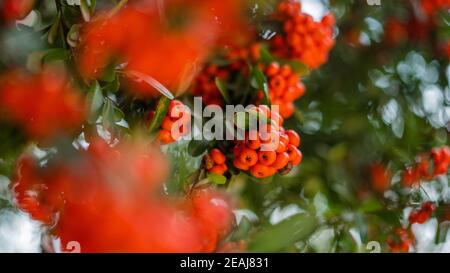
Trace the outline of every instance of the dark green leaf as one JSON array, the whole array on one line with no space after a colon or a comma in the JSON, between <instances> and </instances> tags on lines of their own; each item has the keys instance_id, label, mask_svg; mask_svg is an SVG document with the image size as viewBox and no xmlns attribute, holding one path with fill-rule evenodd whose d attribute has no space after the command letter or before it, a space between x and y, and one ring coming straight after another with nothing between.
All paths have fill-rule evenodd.
<instances>
[{"instance_id":1,"label":"dark green leaf","mask_svg":"<svg viewBox=\"0 0 450 273\"><path fill-rule=\"evenodd\" d=\"M265 64L269 64L274 61L275 61L274 57L271 54L267 48L268 47L262 46L261 45L260 51L261 59Z\"/></svg>"},{"instance_id":2,"label":"dark green leaf","mask_svg":"<svg viewBox=\"0 0 450 273\"><path fill-rule=\"evenodd\" d=\"M101 79L101 81L110 83L114 81L116 78L116 72L113 66L109 66L103 73Z\"/></svg>"},{"instance_id":3,"label":"dark green leaf","mask_svg":"<svg viewBox=\"0 0 450 273\"><path fill-rule=\"evenodd\" d=\"M55 42L57 35L58 37L59 28L61 21L61 15L62 14L58 13L56 18L52 25L51 26L49 30L47 39L49 44L53 44Z\"/></svg>"},{"instance_id":4,"label":"dark green leaf","mask_svg":"<svg viewBox=\"0 0 450 273\"><path fill-rule=\"evenodd\" d=\"M104 99L102 91L100 86L96 80L95 82L91 87L87 96L90 107L89 108L89 115L88 122L92 124L93 123L97 120L99 111L103 105L104 101Z\"/></svg>"},{"instance_id":5,"label":"dark green leaf","mask_svg":"<svg viewBox=\"0 0 450 273\"><path fill-rule=\"evenodd\" d=\"M197 157L203 154L207 149L210 143L209 141L201 140L192 140L189 142L188 149L188 153L192 156Z\"/></svg>"},{"instance_id":6,"label":"dark green leaf","mask_svg":"<svg viewBox=\"0 0 450 273\"><path fill-rule=\"evenodd\" d=\"M215 82L215 83L221 94L223 98L227 104L230 104L230 97L227 89L224 82L220 80L220 79L216 77Z\"/></svg>"},{"instance_id":7,"label":"dark green leaf","mask_svg":"<svg viewBox=\"0 0 450 273\"><path fill-rule=\"evenodd\" d=\"M252 68L252 69L250 82L252 87L259 90L263 90L264 96L263 104L270 105L269 89L267 80L264 74L259 68L255 67Z\"/></svg>"},{"instance_id":8,"label":"dark green leaf","mask_svg":"<svg viewBox=\"0 0 450 273\"><path fill-rule=\"evenodd\" d=\"M47 51L42 59L42 62L43 64L55 61L65 61L69 59L69 52L66 50L62 48L53 48L55 49L50 49Z\"/></svg>"},{"instance_id":9,"label":"dark green leaf","mask_svg":"<svg viewBox=\"0 0 450 273\"><path fill-rule=\"evenodd\" d=\"M103 120L103 126L107 131L114 123L114 119L115 113L113 103L110 99L107 98L105 101L103 108L102 114Z\"/></svg>"},{"instance_id":10,"label":"dark green leaf","mask_svg":"<svg viewBox=\"0 0 450 273\"><path fill-rule=\"evenodd\" d=\"M240 221L239 224L235 229L231 237L231 240L235 241L242 240L247 240L248 238L249 233L251 229L252 225L250 221L247 217L243 216Z\"/></svg>"}]
</instances>

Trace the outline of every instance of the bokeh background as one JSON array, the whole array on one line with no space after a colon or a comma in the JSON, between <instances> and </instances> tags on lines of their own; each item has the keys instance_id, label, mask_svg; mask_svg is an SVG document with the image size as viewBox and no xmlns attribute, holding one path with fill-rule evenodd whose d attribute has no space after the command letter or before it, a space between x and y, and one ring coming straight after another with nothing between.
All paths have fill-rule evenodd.
<instances>
[{"instance_id":1,"label":"bokeh background","mask_svg":"<svg viewBox=\"0 0 450 273\"><path fill-rule=\"evenodd\" d=\"M230 240L244 243L243 251L294 252L347 252L394 251L392 240L403 240L396 230L403 227L413 234L414 242L408 243L406 252L450 252L450 194L448 175L434 176L413 187L405 187L402 182L405 169L415 163L419 155L448 144L450 113L450 18L448 1L416 0L381 1L379 6L364 0L302 0L302 11L319 21L329 10L337 17L334 32L336 43L324 65L306 74L301 78L306 87L306 94L297 101L294 115L285 121L285 127L296 130L301 136L302 163L285 176L276 175L269 180L260 181L245 175L236 175L222 188L233 200L236 224ZM25 150L41 159L55 153L55 149L24 143L22 134L0 124L0 252L42 252L47 230L39 221L31 219L28 214L15 207L10 185L17 158ZM58 47L58 41L50 47L41 30L51 28L58 7L51 1L42 1L21 23L0 27L0 68L5 71L13 64L19 64L31 70L35 68L35 58L45 50ZM201 166L202 156L194 157L188 153L189 140L181 140L163 148L171 166L170 176L166 183L167 192L171 192ZM433 202L436 207L427 221L410 225L408 218L412 211L418 210L424 202ZM248 0L255 14L273 11L277 1L267 0ZM258 26L260 37L276 31L262 24ZM113 125L121 128L129 126L126 119L120 116ZM63 6L79 10L79 1L64 1ZM73 141L75 147L81 147L87 143L82 136ZM97 7L109 7L113 1L97 1ZM47 58L61 58L61 52L54 49ZM111 131L99 129L101 137L111 138ZM427 8L431 2L439 2L436 8ZM189 104L189 95L184 95L184 101ZM119 109L128 114L131 109ZM376 241L374 248L367 244Z\"/></svg>"}]
</instances>

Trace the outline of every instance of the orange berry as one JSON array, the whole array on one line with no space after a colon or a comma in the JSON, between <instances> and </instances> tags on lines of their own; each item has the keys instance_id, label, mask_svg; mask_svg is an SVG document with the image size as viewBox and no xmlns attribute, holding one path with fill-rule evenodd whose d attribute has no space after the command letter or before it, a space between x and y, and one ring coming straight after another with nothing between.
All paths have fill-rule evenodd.
<instances>
[{"instance_id":1,"label":"orange berry","mask_svg":"<svg viewBox=\"0 0 450 273\"><path fill-rule=\"evenodd\" d=\"M270 88L274 90L275 92L279 92L283 91L286 86L286 83L284 77L280 75L277 75L270 79L269 84Z\"/></svg>"},{"instance_id":2,"label":"orange berry","mask_svg":"<svg viewBox=\"0 0 450 273\"><path fill-rule=\"evenodd\" d=\"M269 64L266 70L266 75L270 77L277 75L279 71L280 67L278 63L274 62L270 63L272 64Z\"/></svg>"},{"instance_id":3,"label":"orange berry","mask_svg":"<svg viewBox=\"0 0 450 273\"><path fill-rule=\"evenodd\" d=\"M294 161L295 160L298 155L299 157L299 151L294 145L290 144L289 144L286 151L289 155L290 161Z\"/></svg>"},{"instance_id":4,"label":"orange berry","mask_svg":"<svg viewBox=\"0 0 450 273\"><path fill-rule=\"evenodd\" d=\"M281 133L280 136L280 142L283 142L285 144L286 148L290 143L288 135L284 132L285 133Z\"/></svg>"},{"instance_id":5,"label":"orange berry","mask_svg":"<svg viewBox=\"0 0 450 273\"><path fill-rule=\"evenodd\" d=\"M248 148L243 148L239 156L238 157L240 161L244 164L249 165L247 166L252 166L256 164L258 160L258 156L256 152L255 151Z\"/></svg>"},{"instance_id":6,"label":"orange berry","mask_svg":"<svg viewBox=\"0 0 450 273\"><path fill-rule=\"evenodd\" d=\"M225 163L226 159L225 155L218 149L216 147L215 149L211 150L210 155L215 164L220 165Z\"/></svg>"},{"instance_id":7,"label":"orange berry","mask_svg":"<svg viewBox=\"0 0 450 273\"><path fill-rule=\"evenodd\" d=\"M236 145L234 148L233 146L233 151L232 151L236 159L241 153L243 148L243 145L241 144Z\"/></svg>"},{"instance_id":8,"label":"orange berry","mask_svg":"<svg viewBox=\"0 0 450 273\"><path fill-rule=\"evenodd\" d=\"M287 78L292 74L292 70L290 66L286 64L282 66L279 72L280 75L286 78Z\"/></svg>"},{"instance_id":9,"label":"orange berry","mask_svg":"<svg viewBox=\"0 0 450 273\"><path fill-rule=\"evenodd\" d=\"M289 160L289 154L285 152L277 154L277 157L275 161L272 165L272 167L278 170L284 168L288 164Z\"/></svg>"},{"instance_id":10,"label":"orange berry","mask_svg":"<svg viewBox=\"0 0 450 273\"><path fill-rule=\"evenodd\" d=\"M293 152L297 154L297 156L291 161L294 166L296 166L300 164L302 160L303 157L301 151L297 149L295 149L297 150Z\"/></svg>"},{"instance_id":11,"label":"orange berry","mask_svg":"<svg viewBox=\"0 0 450 273\"><path fill-rule=\"evenodd\" d=\"M292 130L288 130L284 133L288 136L289 140L289 143L297 147L300 145L300 138L298 134L294 131Z\"/></svg>"},{"instance_id":12,"label":"orange berry","mask_svg":"<svg viewBox=\"0 0 450 273\"><path fill-rule=\"evenodd\" d=\"M289 86L294 86L298 83L300 79L298 75L296 74L292 74L287 77L287 82Z\"/></svg>"},{"instance_id":13,"label":"orange berry","mask_svg":"<svg viewBox=\"0 0 450 273\"><path fill-rule=\"evenodd\" d=\"M269 166L275 162L277 155L275 151L259 151L258 154L258 161L259 163L264 165Z\"/></svg>"},{"instance_id":14,"label":"orange berry","mask_svg":"<svg viewBox=\"0 0 450 273\"><path fill-rule=\"evenodd\" d=\"M289 118L294 113L295 109L295 107L293 103L291 102L287 102L289 103L280 104L280 113L283 118Z\"/></svg>"},{"instance_id":15,"label":"orange berry","mask_svg":"<svg viewBox=\"0 0 450 273\"><path fill-rule=\"evenodd\" d=\"M247 145L250 149L255 150L260 148L261 146L261 141L259 140L249 140Z\"/></svg>"},{"instance_id":16,"label":"orange berry","mask_svg":"<svg viewBox=\"0 0 450 273\"><path fill-rule=\"evenodd\" d=\"M249 170L249 166L245 164L244 164L238 159L236 159L233 161L233 165L237 168L241 170L245 171Z\"/></svg>"},{"instance_id":17,"label":"orange berry","mask_svg":"<svg viewBox=\"0 0 450 273\"><path fill-rule=\"evenodd\" d=\"M162 125L161 123L161 128L170 132L172 129L173 124L174 122L170 119L171 118L166 116L163 120Z\"/></svg>"},{"instance_id":18,"label":"orange berry","mask_svg":"<svg viewBox=\"0 0 450 273\"><path fill-rule=\"evenodd\" d=\"M160 130L158 137L159 140L164 144L169 144L175 142L175 140L172 136L170 131L164 130Z\"/></svg>"},{"instance_id":19,"label":"orange berry","mask_svg":"<svg viewBox=\"0 0 450 273\"><path fill-rule=\"evenodd\" d=\"M281 153L285 152L287 148L284 142L280 141L279 140L278 147L276 150L276 153Z\"/></svg>"},{"instance_id":20,"label":"orange berry","mask_svg":"<svg viewBox=\"0 0 450 273\"><path fill-rule=\"evenodd\" d=\"M217 165L208 170L208 172L217 174L222 175L228 170L228 167L224 164L220 165Z\"/></svg>"},{"instance_id":21,"label":"orange berry","mask_svg":"<svg viewBox=\"0 0 450 273\"><path fill-rule=\"evenodd\" d=\"M264 178L270 176L273 168L257 163L258 164L256 164L250 168L250 171L253 176L257 178Z\"/></svg>"}]
</instances>

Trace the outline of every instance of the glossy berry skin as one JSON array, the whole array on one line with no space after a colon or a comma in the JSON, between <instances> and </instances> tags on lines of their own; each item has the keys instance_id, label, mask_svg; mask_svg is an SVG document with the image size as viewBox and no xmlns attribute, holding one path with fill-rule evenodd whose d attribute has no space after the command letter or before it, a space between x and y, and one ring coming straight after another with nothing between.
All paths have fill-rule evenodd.
<instances>
[{"instance_id":1,"label":"glossy berry skin","mask_svg":"<svg viewBox=\"0 0 450 273\"><path fill-rule=\"evenodd\" d=\"M276 113L271 111L266 105L255 107L254 112L265 116L270 119L270 123L259 129L259 131L246 132L246 140L242 141L237 141L233 151L234 159L233 164L236 169L243 171L248 171L254 178L264 178L272 176L277 173L283 175L289 173L293 168L301 163L303 157L298 147L300 143L300 138L297 133L291 130L285 130L280 123L283 119L278 117ZM273 64L270 69L270 73L278 73L281 69L278 65Z\"/></svg>"},{"instance_id":2,"label":"glossy berry skin","mask_svg":"<svg viewBox=\"0 0 450 273\"><path fill-rule=\"evenodd\" d=\"M273 105L277 105L279 108L279 115L277 112L273 118L277 124L282 125L285 118L289 118L294 112L295 108L293 102L305 94L305 87L301 81L300 77L296 74L290 66L286 64L281 66L278 62L272 62L266 67L264 72L267 78L269 85L269 93L270 99ZM264 93L260 90L257 94L257 99L256 103L260 104L264 97ZM264 109L263 113L268 109ZM259 106L265 106L264 104Z\"/></svg>"},{"instance_id":3,"label":"glossy berry skin","mask_svg":"<svg viewBox=\"0 0 450 273\"><path fill-rule=\"evenodd\" d=\"M226 163L226 157L222 152L222 151L216 148L213 148L209 153L204 156L203 161L205 168L209 173L214 173L219 175L223 175L227 170L228 172L228 167Z\"/></svg>"}]
</instances>

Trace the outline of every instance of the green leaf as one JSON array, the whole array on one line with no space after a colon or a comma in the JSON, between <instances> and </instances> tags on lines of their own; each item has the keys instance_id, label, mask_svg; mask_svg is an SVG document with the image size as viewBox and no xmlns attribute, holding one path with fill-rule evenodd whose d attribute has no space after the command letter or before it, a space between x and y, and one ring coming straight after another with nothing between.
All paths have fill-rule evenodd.
<instances>
[{"instance_id":1,"label":"green leaf","mask_svg":"<svg viewBox=\"0 0 450 273\"><path fill-rule=\"evenodd\" d=\"M91 14L94 14L96 6L97 1L95 0L90 0L90 10Z\"/></svg>"},{"instance_id":2,"label":"green leaf","mask_svg":"<svg viewBox=\"0 0 450 273\"><path fill-rule=\"evenodd\" d=\"M106 98L103 108L102 114L103 120L103 127L107 130L112 126L114 122L114 118L115 114L113 103L110 99Z\"/></svg>"},{"instance_id":3,"label":"green leaf","mask_svg":"<svg viewBox=\"0 0 450 273\"><path fill-rule=\"evenodd\" d=\"M285 61L287 62L282 62L283 64L287 64L291 66L292 70L301 77L306 76L310 74L310 70L307 65L301 62L297 61Z\"/></svg>"},{"instance_id":4,"label":"green leaf","mask_svg":"<svg viewBox=\"0 0 450 273\"><path fill-rule=\"evenodd\" d=\"M243 216L240 221L238 226L235 229L231 237L232 242L233 241L246 240L248 239L248 236L252 226L252 224L248 218L244 216Z\"/></svg>"},{"instance_id":5,"label":"green leaf","mask_svg":"<svg viewBox=\"0 0 450 273\"><path fill-rule=\"evenodd\" d=\"M269 89L267 80L264 74L259 68L255 67L254 66L251 70L251 76L250 83L253 88L260 90L262 90L264 94L264 97L263 104L270 105Z\"/></svg>"},{"instance_id":6,"label":"green leaf","mask_svg":"<svg viewBox=\"0 0 450 273\"><path fill-rule=\"evenodd\" d=\"M189 143L188 148L188 152L191 156L196 157L197 157L203 154L207 149L210 144L210 142L209 141L201 140L191 140Z\"/></svg>"},{"instance_id":7,"label":"green leaf","mask_svg":"<svg viewBox=\"0 0 450 273\"><path fill-rule=\"evenodd\" d=\"M383 207L379 200L375 199L369 199L363 202L359 209L361 212L368 213L378 211L382 209Z\"/></svg>"},{"instance_id":8,"label":"green leaf","mask_svg":"<svg viewBox=\"0 0 450 273\"><path fill-rule=\"evenodd\" d=\"M265 64L269 64L274 61L275 61L275 59L271 54L267 48L268 47L262 46L261 45L260 51L260 55L261 59Z\"/></svg>"},{"instance_id":9,"label":"green leaf","mask_svg":"<svg viewBox=\"0 0 450 273\"><path fill-rule=\"evenodd\" d=\"M265 227L252 238L249 243L248 249L253 252L272 252L279 251L288 247L299 241L303 240L313 233L317 226L317 220L313 215L302 213L291 216L275 225Z\"/></svg>"},{"instance_id":10,"label":"green leaf","mask_svg":"<svg viewBox=\"0 0 450 273\"><path fill-rule=\"evenodd\" d=\"M104 101L103 93L99 84L96 80L95 82L90 88L87 98L88 98L89 106L89 115L88 122L92 124L96 121L98 117L99 111L103 105Z\"/></svg>"},{"instance_id":11,"label":"green leaf","mask_svg":"<svg viewBox=\"0 0 450 273\"><path fill-rule=\"evenodd\" d=\"M207 176L208 179L215 184L221 185L226 184L227 180L225 176L213 173L208 173Z\"/></svg>"},{"instance_id":12,"label":"green leaf","mask_svg":"<svg viewBox=\"0 0 450 273\"><path fill-rule=\"evenodd\" d=\"M156 133L159 130L164 118L165 118L166 114L167 114L170 103L170 99L164 96L163 96L159 99L155 112L155 114L150 124L149 129L150 134Z\"/></svg>"},{"instance_id":13,"label":"green leaf","mask_svg":"<svg viewBox=\"0 0 450 273\"><path fill-rule=\"evenodd\" d=\"M84 20L84 21L89 22L91 18L91 10L89 6L88 5L86 0L80 0L80 8L82 16Z\"/></svg>"},{"instance_id":14,"label":"green leaf","mask_svg":"<svg viewBox=\"0 0 450 273\"><path fill-rule=\"evenodd\" d=\"M118 122L122 120L123 118L124 120L125 115L121 109L115 106L113 108L114 114L113 118L114 122Z\"/></svg>"},{"instance_id":15,"label":"green leaf","mask_svg":"<svg viewBox=\"0 0 450 273\"><path fill-rule=\"evenodd\" d=\"M201 175L203 171L199 169L202 159L201 157L193 158L188 154L187 149L188 145L188 141L182 140L174 143L168 146L166 153L169 158L169 161L171 165L171 173L169 178L166 184L167 193L170 194L179 193L188 188L187 186L192 184L196 182L200 179L202 179Z\"/></svg>"},{"instance_id":16,"label":"green leaf","mask_svg":"<svg viewBox=\"0 0 450 273\"><path fill-rule=\"evenodd\" d=\"M52 24L49 30L47 38L49 44L53 44L55 42L56 38L58 35L59 28L61 20L61 15L62 14L58 13L56 18L54 22Z\"/></svg>"},{"instance_id":17,"label":"green leaf","mask_svg":"<svg viewBox=\"0 0 450 273\"><path fill-rule=\"evenodd\" d=\"M221 94L223 98L227 104L230 104L231 100L230 101L230 97L224 82L222 81L217 77L215 79L215 83Z\"/></svg>"},{"instance_id":18,"label":"green leaf","mask_svg":"<svg viewBox=\"0 0 450 273\"><path fill-rule=\"evenodd\" d=\"M114 81L116 78L116 71L113 66L109 66L103 73L101 77L101 81L110 83Z\"/></svg>"},{"instance_id":19,"label":"green leaf","mask_svg":"<svg viewBox=\"0 0 450 273\"><path fill-rule=\"evenodd\" d=\"M64 61L68 60L70 55L68 51L62 48L52 48L54 49L50 49L47 51L42 59L42 64L43 64L55 61Z\"/></svg>"},{"instance_id":20,"label":"green leaf","mask_svg":"<svg viewBox=\"0 0 450 273\"><path fill-rule=\"evenodd\" d=\"M80 29L80 25L79 24L75 24L71 26L66 38L68 46L75 47L78 45L79 33Z\"/></svg>"},{"instance_id":21,"label":"green leaf","mask_svg":"<svg viewBox=\"0 0 450 273\"><path fill-rule=\"evenodd\" d=\"M105 84L103 88L103 89L108 91L114 93L118 91L119 91L120 87L120 80L116 73L115 78L112 82Z\"/></svg>"}]
</instances>

